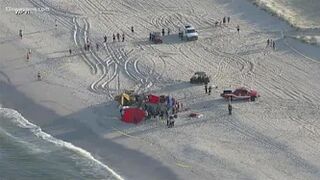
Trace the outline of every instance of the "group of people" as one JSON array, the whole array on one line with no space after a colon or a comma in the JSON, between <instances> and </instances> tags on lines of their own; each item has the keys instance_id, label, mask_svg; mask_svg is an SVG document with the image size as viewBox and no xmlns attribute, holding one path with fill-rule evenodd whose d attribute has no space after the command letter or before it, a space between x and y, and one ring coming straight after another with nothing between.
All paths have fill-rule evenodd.
<instances>
[{"instance_id":1,"label":"group of people","mask_svg":"<svg viewBox=\"0 0 320 180\"><path fill-rule=\"evenodd\" d=\"M170 35L171 31L171 29L169 28L167 28L167 35ZM162 29L161 33L162 31L162 36L166 35L165 34L165 29L163 27Z\"/></svg>"},{"instance_id":2,"label":"group of people","mask_svg":"<svg viewBox=\"0 0 320 180\"><path fill-rule=\"evenodd\" d=\"M119 43L121 39L122 42L126 41L125 40L125 35L123 32L122 35L119 33L115 33L117 34L113 34L112 37L112 41L115 42L117 40ZM86 50L90 50L91 45L90 41L87 40L84 46L85 51ZM106 35L104 35L103 38L103 44L106 45L108 39ZM100 47L99 43L96 43L96 50L98 51ZM132 25L131 28L130 27L132 33L134 33L134 28ZM70 55L72 52L70 49L69 51Z\"/></svg>"},{"instance_id":3,"label":"group of people","mask_svg":"<svg viewBox=\"0 0 320 180\"><path fill-rule=\"evenodd\" d=\"M266 48L271 47L274 51L275 49L275 41L271 39L267 39L267 43Z\"/></svg>"},{"instance_id":4,"label":"group of people","mask_svg":"<svg viewBox=\"0 0 320 180\"><path fill-rule=\"evenodd\" d=\"M159 104L155 104L145 103L143 107L147 114L147 119L151 118L152 117L154 118L159 117L159 119L166 119L167 123L166 123L168 128L172 128L174 125L175 121L174 119L178 117L178 112L180 112L183 107L183 104L177 101L176 99L169 96L166 97L162 96L162 97Z\"/></svg>"},{"instance_id":5,"label":"group of people","mask_svg":"<svg viewBox=\"0 0 320 180\"><path fill-rule=\"evenodd\" d=\"M221 21L215 21L215 26L221 25L220 26L223 24L230 23L231 19L228 15L228 17L224 16L226 17L223 17Z\"/></svg>"},{"instance_id":6,"label":"group of people","mask_svg":"<svg viewBox=\"0 0 320 180\"><path fill-rule=\"evenodd\" d=\"M117 37L118 42L119 42L121 38L123 43L125 39L125 35L126 34L122 33L122 38L120 34L121 33L115 33L117 34L113 34L112 38L113 36L113 43L116 39Z\"/></svg>"}]
</instances>

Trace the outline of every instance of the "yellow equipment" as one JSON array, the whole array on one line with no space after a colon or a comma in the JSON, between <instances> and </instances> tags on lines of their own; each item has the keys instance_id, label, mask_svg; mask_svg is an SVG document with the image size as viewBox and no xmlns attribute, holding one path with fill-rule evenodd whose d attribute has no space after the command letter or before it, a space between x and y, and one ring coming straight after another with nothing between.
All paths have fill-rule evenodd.
<instances>
[{"instance_id":1,"label":"yellow equipment","mask_svg":"<svg viewBox=\"0 0 320 180\"><path fill-rule=\"evenodd\" d=\"M115 97L115 101L117 101L120 105L124 106L127 106L132 105L135 101L135 96L133 95L133 91L130 91L126 90L125 92L120 94Z\"/></svg>"}]
</instances>

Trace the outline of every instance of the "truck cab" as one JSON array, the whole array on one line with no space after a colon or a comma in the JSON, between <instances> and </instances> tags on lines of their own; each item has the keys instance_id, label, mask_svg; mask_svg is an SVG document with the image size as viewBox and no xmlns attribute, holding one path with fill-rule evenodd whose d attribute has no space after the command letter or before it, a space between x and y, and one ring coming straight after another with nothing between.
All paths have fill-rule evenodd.
<instances>
[{"instance_id":1,"label":"truck cab","mask_svg":"<svg viewBox=\"0 0 320 180\"><path fill-rule=\"evenodd\" d=\"M186 25L184 28L184 38L185 36L186 40L190 41L188 40L198 40L198 34L194 27L190 25Z\"/></svg>"}]
</instances>

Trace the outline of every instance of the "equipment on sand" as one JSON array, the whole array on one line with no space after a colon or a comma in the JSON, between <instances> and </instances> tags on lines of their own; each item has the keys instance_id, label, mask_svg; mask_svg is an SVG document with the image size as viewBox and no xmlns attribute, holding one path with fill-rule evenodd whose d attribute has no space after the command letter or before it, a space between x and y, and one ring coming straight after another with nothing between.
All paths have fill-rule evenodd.
<instances>
[{"instance_id":1,"label":"equipment on sand","mask_svg":"<svg viewBox=\"0 0 320 180\"><path fill-rule=\"evenodd\" d=\"M134 95L132 90L126 90L126 91L114 97L116 98L114 98L120 105L125 106L129 106L135 103L135 95Z\"/></svg>"},{"instance_id":2,"label":"equipment on sand","mask_svg":"<svg viewBox=\"0 0 320 180\"><path fill-rule=\"evenodd\" d=\"M190 83L195 84L208 84L210 82L210 78L207 76L205 72L195 72L195 73L190 79Z\"/></svg>"}]
</instances>

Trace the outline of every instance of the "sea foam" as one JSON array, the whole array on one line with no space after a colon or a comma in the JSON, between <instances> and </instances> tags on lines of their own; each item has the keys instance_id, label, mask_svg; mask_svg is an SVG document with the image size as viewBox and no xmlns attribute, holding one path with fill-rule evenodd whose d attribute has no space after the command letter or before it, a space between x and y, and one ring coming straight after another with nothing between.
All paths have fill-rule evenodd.
<instances>
[{"instance_id":1,"label":"sea foam","mask_svg":"<svg viewBox=\"0 0 320 180\"><path fill-rule=\"evenodd\" d=\"M102 167L112 174L112 176L119 180L125 179L115 172L115 171L105 164L96 159L87 151L83 149L73 145L72 143L66 142L59 139L55 138L49 134L42 131L40 127L32 123L27 120L18 112L12 109L4 108L0 108L0 116L4 116L4 117L8 118L18 126L22 128L29 129L35 136L44 140L51 143L55 144L55 145L60 147L65 148L86 158L101 166Z\"/></svg>"}]
</instances>

